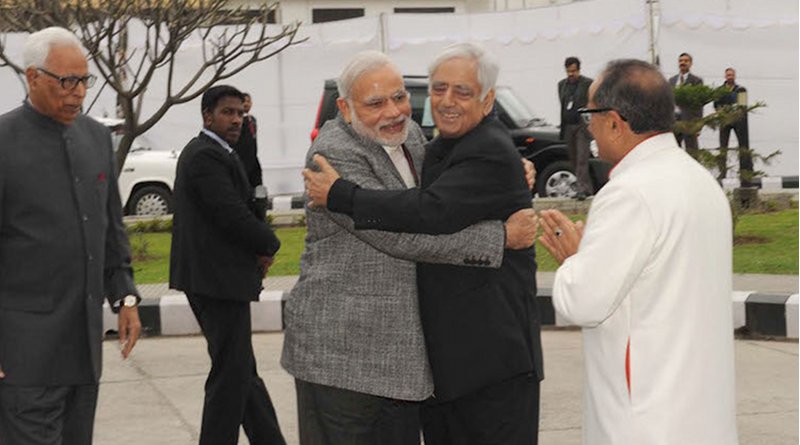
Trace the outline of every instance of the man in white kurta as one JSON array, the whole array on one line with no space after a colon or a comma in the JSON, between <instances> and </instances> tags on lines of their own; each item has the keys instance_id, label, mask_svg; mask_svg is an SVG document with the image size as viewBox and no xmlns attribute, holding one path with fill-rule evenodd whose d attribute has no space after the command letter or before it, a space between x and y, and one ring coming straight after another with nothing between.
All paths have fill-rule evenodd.
<instances>
[{"instance_id":1,"label":"man in white kurta","mask_svg":"<svg viewBox=\"0 0 800 445\"><path fill-rule=\"evenodd\" d=\"M561 264L552 290L555 310L572 324L584 327L585 381L583 443L588 444L678 444L729 445L737 443L735 408L732 312L732 229L729 202L711 175L678 147L670 130L673 117L672 94L668 84L654 66L638 61L612 61L590 90L590 103L584 114L591 116L590 129L597 140L601 156L615 164L608 183L594 199L585 227L574 224L557 211L543 211L544 245Z\"/></svg>"}]
</instances>

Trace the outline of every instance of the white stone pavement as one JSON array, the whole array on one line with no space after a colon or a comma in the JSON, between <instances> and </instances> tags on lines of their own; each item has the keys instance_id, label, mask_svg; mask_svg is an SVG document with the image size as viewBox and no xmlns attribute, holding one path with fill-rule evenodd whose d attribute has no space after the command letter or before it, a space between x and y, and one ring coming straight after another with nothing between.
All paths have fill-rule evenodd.
<instances>
[{"instance_id":1,"label":"white stone pavement","mask_svg":"<svg viewBox=\"0 0 800 445\"><path fill-rule=\"evenodd\" d=\"M203 385L209 366L204 339L198 336L183 337L163 337L142 339L128 360L120 360L116 342L105 342L105 369L101 387L94 442L98 445L191 445L197 443L203 395ZM737 409L740 444L745 445L792 445L798 443L798 344L794 342L780 342L736 340ZM580 444L582 376L581 333L575 330L546 330L543 334L546 376L542 389L540 439L541 445L575 445ZM296 401L292 379L278 364L283 337L280 333L254 334L254 346L260 374L265 381L275 404L281 426L289 444L297 444ZM248 444L245 436L241 435L240 444Z\"/></svg>"}]
</instances>

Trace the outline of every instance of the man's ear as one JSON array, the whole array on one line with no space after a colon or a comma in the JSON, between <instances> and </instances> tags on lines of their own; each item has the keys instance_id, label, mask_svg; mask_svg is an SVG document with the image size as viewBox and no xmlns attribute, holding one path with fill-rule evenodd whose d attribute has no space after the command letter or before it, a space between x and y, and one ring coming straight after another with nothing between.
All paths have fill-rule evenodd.
<instances>
[{"instance_id":1,"label":"man's ear","mask_svg":"<svg viewBox=\"0 0 800 445\"><path fill-rule=\"evenodd\" d=\"M36 88L36 80L39 76L37 69L33 67L28 67L25 71L26 80L27 82L29 91L32 89Z\"/></svg>"},{"instance_id":2,"label":"man's ear","mask_svg":"<svg viewBox=\"0 0 800 445\"><path fill-rule=\"evenodd\" d=\"M204 128L208 128L211 123L212 117L212 113L207 110L203 110L205 111L202 111L203 124Z\"/></svg>"},{"instance_id":3,"label":"man's ear","mask_svg":"<svg viewBox=\"0 0 800 445\"><path fill-rule=\"evenodd\" d=\"M488 116L491 112L494 106L495 94L495 89L491 89L482 102L482 110L484 116Z\"/></svg>"},{"instance_id":4,"label":"man's ear","mask_svg":"<svg viewBox=\"0 0 800 445\"><path fill-rule=\"evenodd\" d=\"M340 112L347 123L351 123L351 112L350 107L348 102L345 98L339 97L336 101L337 106Z\"/></svg>"}]
</instances>

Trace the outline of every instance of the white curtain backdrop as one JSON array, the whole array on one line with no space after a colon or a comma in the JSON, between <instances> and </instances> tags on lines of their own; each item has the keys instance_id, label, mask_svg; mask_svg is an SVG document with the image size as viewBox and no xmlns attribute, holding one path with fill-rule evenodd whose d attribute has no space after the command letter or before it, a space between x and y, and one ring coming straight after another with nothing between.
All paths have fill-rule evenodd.
<instances>
[{"instance_id":1,"label":"white curtain backdrop","mask_svg":"<svg viewBox=\"0 0 800 445\"><path fill-rule=\"evenodd\" d=\"M747 88L749 102L765 101L768 107L754 111L749 118L749 137L751 147L761 154L768 154L780 148L782 155L769 166L756 164L756 168L773 175L798 175L798 169L798 30L798 2L782 0L702 0L661 0L662 4L659 44L662 66L666 76L677 74L677 58L680 53L687 52L693 56L693 72L703 78L705 84L718 86L724 82L724 72L727 67L736 68L737 82ZM712 148L719 146L718 132L706 130L700 136L700 146ZM710 105L706 107L706 114L714 111Z\"/></svg>"},{"instance_id":2,"label":"white curtain backdrop","mask_svg":"<svg viewBox=\"0 0 800 445\"><path fill-rule=\"evenodd\" d=\"M587 0L561 6L508 12L473 14L400 14L302 26L300 34L308 40L248 69L226 82L253 94L253 113L259 121L259 155L264 171L264 180L272 194L301 192L302 186L300 175L325 79L335 78L351 55L366 49L382 50L395 60L405 74L427 74L427 66L438 51L451 42L471 40L485 45L501 62L500 84L511 86L536 113L556 125L560 116L555 84L565 76L563 62L568 55L581 58L583 74L594 78L608 60L624 57L648 59L648 16L644 0ZM658 44L665 75L675 74L677 54L686 50L695 56L694 71L710 84L720 84L725 66L737 67L740 82L748 88L750 100L765 100L770 106L751 118L751 144L765 153L779 148L785 154L766 171L772 174L797 174L798 71L797 2L779 0L759 1L757 6L746 0L662 0L661 30ZM200 98L174 108L145 136L155 149L181 148L200 129ZM9 69L0 69L0 82L6 94L0 95L0 112L18 105L25 95L22 85ZM202 60L202 42L198 39L188 42L179 55L180 78L186 78ZM158 107L167 88L163 72L156 76L145 96L143 117ZM89 114L114 116L115 97L106 88ZM9 34L4 37L12 55L19 53L25 36ZM716 133L704 132L700 140L705 147L717 147ZM131 44L142 41L141 29L131 28ZM87 97L87 105L99 90L100 81Z\"/></svg>"}]
</instances>

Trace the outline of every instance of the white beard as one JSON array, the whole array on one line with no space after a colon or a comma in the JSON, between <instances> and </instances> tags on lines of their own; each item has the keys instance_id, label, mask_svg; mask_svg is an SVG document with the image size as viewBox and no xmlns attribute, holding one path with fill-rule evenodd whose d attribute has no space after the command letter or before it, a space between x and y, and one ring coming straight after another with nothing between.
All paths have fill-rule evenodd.
<instances>
[{"instance_id":1,"label":"white beard","mask_svg":"<svg viewBox=\"0 0 800 445\"><path fill-rule=\"evenodd\" d=\"M375 142L380 145L394 147L402 145L406 140L408 136L408 126L409 118L403 114L398 119L387 121L381 121L373 127L368 127L359 119L354 111L351 111L351 119L353 128L357 134L364 138ZM380 131L381 127L398 123L401 119L404 124L403 131L400 133L388 139L381 136Z\"/></svg>"}]
</instances>

